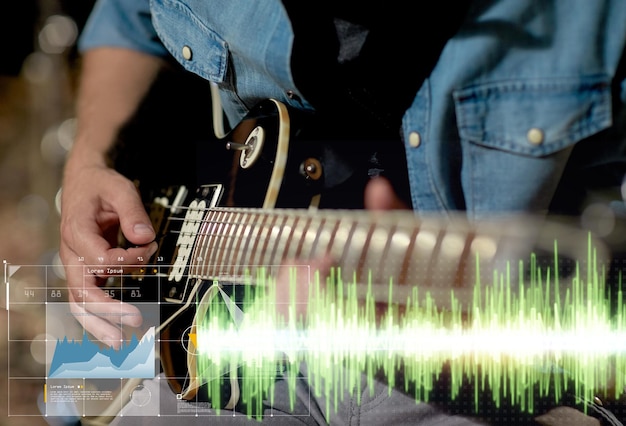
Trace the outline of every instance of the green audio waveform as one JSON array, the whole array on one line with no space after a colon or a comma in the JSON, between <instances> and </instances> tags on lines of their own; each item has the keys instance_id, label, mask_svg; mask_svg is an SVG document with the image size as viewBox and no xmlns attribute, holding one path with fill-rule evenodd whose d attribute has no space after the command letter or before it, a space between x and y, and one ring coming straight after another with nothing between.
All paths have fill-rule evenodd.
<instances>
[{"instance_id":1,"label":"green audio waveform","mask_svg":"<svg viewBox=\"0 0 626 426\"><path fill-rule=\"evenodd\" d=\"M598 393L610 390L618 398L626 385L626 315L620 277L617 295L608 295L605 266L597 264L593 248L589 246L586 272L577 263L567 285L559 276L557 246L555 242L553 267L542 268L533 254L526 265L520 260L518 270L530 272L513 278L510 265L503 271L493 271L491 283L483 283L477 271L471 303L464 307L452 291L449 308L438 308L429 293L415 287L405 303L392 303L394 284L389 282L389 301L382 311L368 290L364 299L357 297L357 287L372 284L344 283L336 270L324 281L316 273L310 285L306 315L299 315L295 295L295 271L290 278L291 300L285 312L279 313L276 304L277 281L260 270L254 281L264 283L262 292L247 292L243 301L245 317L239 325L234 322L226 306L214 299L206 317L199 322L197 334L197 376L207 387L214 406L220 406L220 394L231 373L240 375L241 399L254 412L261 412L262 399L272 399L275 380L280 376L295 389L299 365L306 362L308 379L317 397L325 398L328 407L336 407L346 391L361 395L362 374L371 382L382 373L392 387L398 372L404 375L403 390L412 392L417 401L428 401L446 364L451 374L451 399L457 397L462 385L472 383L475 390L475 408L479 405L479 393L489 388L496 407L506 400L528 412L533 412L537 387L541 397L553 392L556 403L566 391L589 401ZM617 310L611 308L611 297L616 297Z\"/></svg>"}]
</instances>

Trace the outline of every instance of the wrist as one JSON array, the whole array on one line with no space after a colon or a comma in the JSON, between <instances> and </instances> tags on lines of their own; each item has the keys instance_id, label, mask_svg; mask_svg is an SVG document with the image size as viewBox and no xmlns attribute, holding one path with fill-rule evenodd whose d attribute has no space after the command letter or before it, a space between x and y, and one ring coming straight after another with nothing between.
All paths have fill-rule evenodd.
<instances>
[{"instance_id":1,"label":"wrist","mask_svg":"<svg viewBox=\"0 0 626 426\"><path fill-rule=\"evenodd\" d=\"M64 176L74 175L87 168L109 168L109 166L106 154L101 153L96 151L73 149L67 158L64 168Z\"/></svg>"},{"instance_id":2,"label":"wrist","mask_svg":"<svg viewBox=\"0 0 626 426\"><path fill-rule=\"evenodd\" d=\"M81 168L87 166L109 167L109 156L108 152L111 145L108 141L104 140L99 141L95 138L82 136L78 134L70 151L66 160L65 168Z\"/></svg>"}]
</instances>

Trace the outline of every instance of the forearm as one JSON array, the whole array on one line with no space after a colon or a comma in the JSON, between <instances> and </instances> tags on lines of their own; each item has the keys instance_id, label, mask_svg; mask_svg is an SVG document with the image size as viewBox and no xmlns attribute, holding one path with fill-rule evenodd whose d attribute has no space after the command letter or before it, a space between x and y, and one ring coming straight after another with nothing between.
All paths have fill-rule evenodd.
<instances>
[{"instance_id":1,"label":"forearm","mask_svg":"<svg viewBox=\"0 0 626 426\"><path fill-rule=\"evenodd\" d=\"M164 64L163 60L157 57L129 49L104 47L93 49L85 53L76 108L78 127L74 145L66 166L67 169L88 165L106 165L107 153L114 143L121 128L132 118L141 102L156 78L157 74Z\"/></svg>"}]
</instances>

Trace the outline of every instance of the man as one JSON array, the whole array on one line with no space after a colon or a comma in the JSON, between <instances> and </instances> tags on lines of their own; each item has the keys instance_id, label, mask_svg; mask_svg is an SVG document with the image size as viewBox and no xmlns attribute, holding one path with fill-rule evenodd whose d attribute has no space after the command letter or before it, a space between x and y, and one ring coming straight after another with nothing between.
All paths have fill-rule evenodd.
<instances>
[{"instance_id":1,"label":"man","mask_svg":"<svg viewBox=\"0 0 626 426\"><path fill-rule=\"evenodd\" d=\"M307 7L296 1L244 2L155 0L130 2L99 0L81 41L84 58L78 109L78 134L64 173L61 255L65 264L134 264L156 253L155 235L133 183L108 165L107 155L122 127L129 121L164 65L173 58L187 70L217 85L228 124L232 127L258 102L271 97L295 109L315 112L345 130L339 132L388 138L399 133L403 144L409 185L410 197L395 198L386 180L375 180L367 187L365 207L386 208L408 202L418 212L466 211L470 219L483 218L495 212L547 212L572 151L612 129L626 98L624 83L616 78L626 39L626 4L620 0L601 2L577 1L504 1L438 2L438 6L375 5L318 3ZM71 302L78 301L78 288L89 288L88 297L73 304L77 317L96 338L115 347L121 338L118 323L134 326L140 319L134 306L114 303L96 288L96 277L86 284L75 268L68 267L67 276ZM424 424L437 421L439 414L423 403L412 411L395 410L407 422L416 422L416 416L425 416ZM117 248L113 231L119 226L132 248ZM393 398L380 407L382 418L390 416ZM363 422L377 422L381 417L366 417L362 410ZM450 417L448 423L468 421Z\"/></svg>"}]
</instances>

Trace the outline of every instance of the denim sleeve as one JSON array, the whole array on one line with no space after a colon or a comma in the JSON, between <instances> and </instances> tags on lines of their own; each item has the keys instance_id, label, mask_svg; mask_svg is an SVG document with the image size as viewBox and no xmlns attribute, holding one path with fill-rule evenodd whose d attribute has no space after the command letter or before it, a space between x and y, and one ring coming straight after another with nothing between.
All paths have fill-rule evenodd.
<instances>
[{"instance_id":1,"label":"denim sleeve","mask_svg":"<svg viewBox=\"0 0 626 426\"><path fill-rule=\"evenodd\" d=\"M83 52L92 48L107 46L128 48L159 56L166 56L168 53L160 41L152 24L149 0L98 0L94 7L78 42L79 51Z\"/></svg>"}]
</instances>

